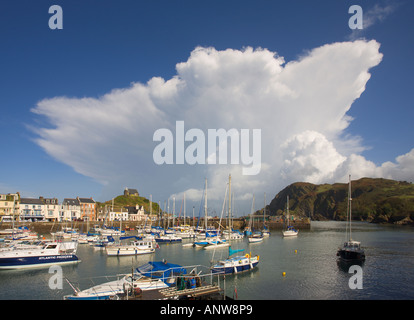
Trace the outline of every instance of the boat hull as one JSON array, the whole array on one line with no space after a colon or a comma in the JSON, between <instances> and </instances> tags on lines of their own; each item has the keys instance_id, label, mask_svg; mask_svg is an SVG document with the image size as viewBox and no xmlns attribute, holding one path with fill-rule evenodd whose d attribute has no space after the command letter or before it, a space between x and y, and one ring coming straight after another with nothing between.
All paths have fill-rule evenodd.
<instances>
[{"instance_id":1,"label":"boat hull","mask_svg":"<svg viewBox=\"0 0 414 320\"><path fill-rule=\"evenodd\" d=\"M364 251L360 250L353 250L339 249L337 253L337 255L339 258L341 260L345 262L360 261L364 261L365 259L365 255Z\"/></svg>"},{"instance_id":2,"label":"boat hull","mask_svg":"<svg viewBox=\"0 0 414 320\"><path fill-rule=\"evenodd\" d=\"M0 258L0 269L12 269L35 268L39 268L46 267L57 264L70 264L79 263L80 261L76 255L72 254L68 254L64 255L55 255L45 256L23 257Z\"/></svg>"},{"instance_id":3,"label":"boat hull","mask_svg":"<svg viewBox=\"0 0 414 320\"><path fill-rule=\"evenodd\" d=\"M153 280L149 279L145 280L135 280L134 282L128 281L124 278L120 280L107 282L79 292L73 295L65 296L63 300L110 300L117 296L115 295L123 294L127 288L132 288L136 289L138 288L143 291L150 290L168 288L167 284L160 280Z\"/></svg>"},{"instance_id":4,"label":"boat hull","mask_svg":"<svg viewBox=\"0 0 414 320\"><path fill-rule=\"evenodd\" d=\"M261 242L263 241L263 237L249 237L248 240L249 243L256 243Z\"/></svg>"},{"instance_id":5,"label":"boat hull","mask_svg":"<svg viewBox=\"0 0 414 320\"><path fill-rule=\"evenodd\" d=\"M177 239L167 239L157 238L154 240L158 243L171 243L182 242L182 239L181 238Z\"/></svg>"},{"instance_id":6,"label":"boat hull","mask_svg":"<svg viewBox=\"0 0 414 320\"><path fill-rule=\"evenodd\" d=\"M259 261L258 259L252 259L252 261L247 260L243 261L241 259L239 264L236 260L234 263L224 263L223 265L213 266L211 270L212 270L212 273L233 274L249 271L253 269L258 265Z\"/></svg>"},{"instance_id":7,"label":"boat hull","mask_svg":"<svg viewBox=\"0 0 414 320\"><path fill-rule=\"evenodd\" d=\"M296 236L298 235L298 231L286 230L288 231L283 231L283 236L286 237L291 237Z\"/></svg>"},{"instance_id":8,"label":"boat hull","mask_svg":"<svg viewBox=\"0 0 414 320\"><path fill-rule=\"evenodd\" d=\"M135 255L150 254L155 252L155 248L150 248L144 249L132 247L128 248L112 248L106 247L106 252L108 256L120 256Z\"/></svg>"}]
</instances>

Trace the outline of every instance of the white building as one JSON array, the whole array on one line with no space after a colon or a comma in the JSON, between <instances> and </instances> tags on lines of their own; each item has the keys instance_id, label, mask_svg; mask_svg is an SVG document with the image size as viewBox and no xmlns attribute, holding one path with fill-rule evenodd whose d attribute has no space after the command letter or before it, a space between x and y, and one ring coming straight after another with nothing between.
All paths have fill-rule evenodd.
<instances>
[{"instance_id":1,"label":"white building","mask_svg":"<svg viewBox=\"0 0 414 320\"><path fill-rule=\"evenodd\" d=\"M60 209L60 206L57 198L46 198L40 197L39 199L43 200L45 207L45 219L48 221L58 221Z\"/></svg>"},{"instance_id":2,"label":"white building","mask_svg":"<svg viewBox=\"0 0 414 320\"><path fill-rule=\"evenodd\" d=\"M145 213L144 207L137 204L135 207L126 207L128 210L129 217L128 220L131 221L136 222L140 222L144 223L148 218L148 215L146 214Z\"/></svg>"},{"instance_id":3,"label":"white building","mask_svg":"<svg viewBox=\"0 0 414 320\"><path fill-rule=\"evenodd\" d=\"M26 198L21 198L20 201L20 220L25 221L44 221L46 216L46 207L42 199Z\"/></svg>"},{"instance_id":4,"label":"white building","mask_svg":"<svg viewBox=\"0 0 414 320\"><path fill-rule=\"evenodd\" d=\"M109 214L109 221L129 221L129 219L128 212L118 212L110 211Z\"/></svg>"},{"instance_id":5,"label":"white building","mask_svg":"<svg viewBox=\"0 0 414 320\"><path fill-rule=\"evenodd\" d=\"M80 203L78 199L65 198L62 203L60 207L59 217L58 221L73 221L81 218L81 208Z\"/></svg>"}]
</instances>

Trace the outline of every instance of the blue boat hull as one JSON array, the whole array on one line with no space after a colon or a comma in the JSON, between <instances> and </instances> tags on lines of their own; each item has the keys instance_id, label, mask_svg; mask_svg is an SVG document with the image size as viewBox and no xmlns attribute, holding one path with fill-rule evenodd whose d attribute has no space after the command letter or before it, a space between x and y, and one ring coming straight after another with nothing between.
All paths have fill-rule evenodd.
<instances>
[{"instance_id":1,"label":"blue boat hull","mask_svg":"<svg viewBox=\"0 0 414 320\"><path fill-rule=\"evenodd\" d=\"M72 254L68 254L64 255L39 256L33 257L22 257L4 258L0 258L0 269L12 269L29 268L44 267L56 264L68 264L81 262L80 261L77 256Z\"/></svg>"},{"instance_id":2,"label":"blue boat hull","mask_svg":"<svg viewBox=\"0 0 414 320\"><path fill-rule=\"evenodd\" d=\"M115 295L111 294L113 295L94 296L81 297L73 296L68 296L63 299L68 300L111 300L111 298Z\"/></svg>"},{"instance_id":3,"label":"blue boat hull","mask_svg":"<svg viewBox=\"0 0 414 320\"><path fill-rule=\"evenodd\" d=\"M155 238L156 242L163 243L169 243L182 242L182 240L180 239L156 239Z\"/></svg>"},{"instance_id":4,"label":"blue boat hull","mask_svg":"<svg viewBox=\"0 0 414 320\"><path fill-rule=\"evenodd\" d=\"M233 274L235 273L235 271L234 267L214 267L210 270L212 270L212 273L216 273ZM259 261L252 263L252 267L248 264L240 265L236 266L237 273L248 271L252 270L253 269L258 265Z\"/></svg>"}]
</instances>

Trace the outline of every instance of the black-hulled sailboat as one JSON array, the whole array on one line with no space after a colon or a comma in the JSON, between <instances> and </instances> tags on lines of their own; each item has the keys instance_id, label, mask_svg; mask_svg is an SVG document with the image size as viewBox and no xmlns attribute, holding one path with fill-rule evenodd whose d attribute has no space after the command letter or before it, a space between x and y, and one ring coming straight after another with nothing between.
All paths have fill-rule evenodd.
<instances>
[{"instance_id":1,"label":"black-hulled sailboat","mask_svg":"<svg viewBox=\"0 0 414 320\"><path fill-rule=\"evenodd\" d=\"M352 213L351 200L352 202L351 193L351 177L349 174L349 184L348 197L347 220L347 224L346 233L347 241L344 242L343 246L338 249L337 255L342 262L361 262L365 261L365 252L361 247L361 243L352 239L351 235L352 227L351 229L352 219Z\"/></svg>"}]
</instances>

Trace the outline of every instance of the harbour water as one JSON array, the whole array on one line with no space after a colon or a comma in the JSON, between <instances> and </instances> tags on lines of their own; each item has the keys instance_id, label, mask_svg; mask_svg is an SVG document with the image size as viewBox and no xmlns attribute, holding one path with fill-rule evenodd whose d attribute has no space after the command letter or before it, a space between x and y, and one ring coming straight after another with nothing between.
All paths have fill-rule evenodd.
<instances>
[{"instance_id":1,"label":"harbour water","mask_svg":"<svg viewBox=\"0 0 414 320\"><path fill-rule=\"evenodd\" d=\"M353 239L361 242L366 254L366 260L362 267L362 289L350 289L349 282L352 274L337 264L336 250L345 239L345 222L325 221L327 222L312 222L310 230L300 230L298 237L283 238L280 231L273 231L270 237L264 239L262 243L248 244L247 239L234 241L233 248L245 249L244 253L260 254L260 265L252 272L226 277L226 295L240 300L307 300L311 299L322 300L373 300L414 299L414 231L413 227L390 226L353 222ZM213 251L184 247L179 243L173 244L162 244L155 254L132 257L107 257L104 251L98 251L86 244L79 245L77 254L82 263L62 267L63 276L82 290L99 283L109 281L104 277L131 272L132 268L151 260L162 260L183 265L194 265L198 264L209 266L211 261L227 257L228 247ZM0 275L0 300L62 300L64 295L74 293L69 284L64 280L62 288L50 289L50 283L54 275L47 268L28 270L1 270Z\"/></svg>"}]
</instances>

